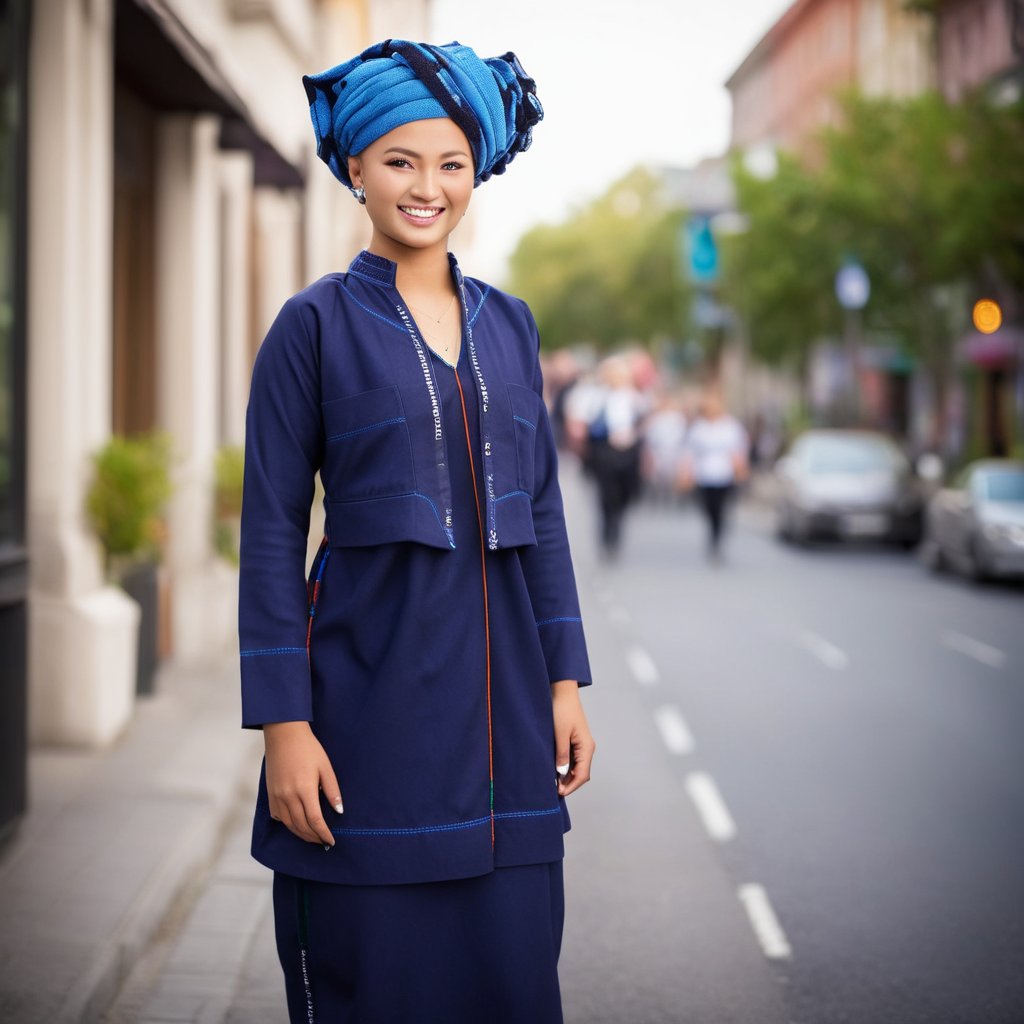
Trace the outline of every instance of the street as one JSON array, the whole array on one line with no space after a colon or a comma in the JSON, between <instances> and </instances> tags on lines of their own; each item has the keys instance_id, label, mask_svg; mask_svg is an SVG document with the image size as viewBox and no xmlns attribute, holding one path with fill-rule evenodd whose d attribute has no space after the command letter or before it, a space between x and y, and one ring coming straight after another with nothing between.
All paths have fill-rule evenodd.
<instances>
[{"instance_id":1,"label":"street","mask_svg":"<svg viewBox=\"0 0 1024 1024\"><path fill-rule=\"evenodd\" d=\"M735 511L722 565L705 560L700 523L693 508L640 506L627 521L623 556L612 566L596 561L590 495L571 464L563 479L596 685L583 695L598 747L593 781L569 801L574 827L566 838L567 918L560 971L567 1024L915 1024L1018 1024L1024 1017L1024 671L1024 590L933 576L910 554L882 548L788 547L775 540L769 510L749 501ZM147 1024L174 1019L266 1024L285 1020L269 900L269 873L247 859L250 793L245 793L219 860L202 890L192 893L130 978L107 1021Z\"/></svg>"}]
</instances>

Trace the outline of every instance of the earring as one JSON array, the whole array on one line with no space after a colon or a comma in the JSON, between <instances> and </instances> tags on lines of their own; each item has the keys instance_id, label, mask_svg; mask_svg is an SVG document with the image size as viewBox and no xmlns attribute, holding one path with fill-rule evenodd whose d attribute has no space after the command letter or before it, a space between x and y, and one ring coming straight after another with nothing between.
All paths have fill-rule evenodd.
<instances>
[{"instance_id":1,"label":"earring","mask_svg":"<svg viewBox=\"0 0 1024 1024\"><path fill-rule=\"evenodd\" d=\"M365 205L366 201L365 194L365 190L363 186L359 186L353 190L355 197L359 203Z\"/></svg>"}]
</instances>

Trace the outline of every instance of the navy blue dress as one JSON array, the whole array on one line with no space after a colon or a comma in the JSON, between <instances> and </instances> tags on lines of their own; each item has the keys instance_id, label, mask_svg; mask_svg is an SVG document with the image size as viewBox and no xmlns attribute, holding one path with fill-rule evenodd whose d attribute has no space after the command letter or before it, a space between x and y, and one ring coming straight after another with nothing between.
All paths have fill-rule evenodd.
<instances>
[{"instance_id":1,"label":"navy blue dress","mask_svg":"<svg viewBox=\"0 0 1024 1024\"><path fill-rule=\"evenodd\" d=\"M337 844L328 851L299 839L270 817L262 774L253 831L253 856L274 869L277 935L293 1019L331 1021L561 1021L556 965L562 928L562 838L570 819L556 786L550 682L563 678L591 681L558 488L556 451L542 400L535 327L520 301L464 279L451 261L464 313L464 339L456 369L426 349L394 286L394 265L364 252L346 275L330 275L287 304L256 359L247 423L240 616L243 674L243 724L253 726L290 717L306 717L331 760L346 804L343 816L323 806ZM306 471L319 468L326 487L327 533L305 581L304 650L293 627L268 601L259 558L279 538L265 529L266 517L283 508L300 534ZM409 516L388 517L393 501L411 496L437 507L438 540ZM300 650L308 667L309 714L291 714L294 667ZM440 472L441 493L430 493L422 466ZM372 482L358 495L344 489L361 474ZM366 502L382 502L376 523L366 515ZM414 475L400 478L407 448ZM279 664L281 697L271 689ZM502 457L512 459L513 472L504 476ZM522 508L533 522L516 522Z\"/></svg>"}]
</instances>

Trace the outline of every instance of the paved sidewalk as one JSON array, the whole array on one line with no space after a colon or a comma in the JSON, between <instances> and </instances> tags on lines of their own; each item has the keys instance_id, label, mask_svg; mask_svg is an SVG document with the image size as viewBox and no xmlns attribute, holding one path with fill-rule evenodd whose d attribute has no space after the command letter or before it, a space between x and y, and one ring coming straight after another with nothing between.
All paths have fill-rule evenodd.
<instances>
[{"instance_id":1,"label":"paved sidewalk","mask_svg":"<svg viewBox=\"0 0 1024 1024\"><path fill-rule=\"evenodd\" d=\"M250 791L262 747L259 734L240 729L237 655L208 665L163 665L154 696L140 699L128 730L112 748L99 752L36 750L29 755L30 810L14 839L0 854L0 1020L20 1024L73 1024L101 1020L131 971L137 970L176 910L202 889L235 815L251 809Z\"/></svg>"}]
</instances>

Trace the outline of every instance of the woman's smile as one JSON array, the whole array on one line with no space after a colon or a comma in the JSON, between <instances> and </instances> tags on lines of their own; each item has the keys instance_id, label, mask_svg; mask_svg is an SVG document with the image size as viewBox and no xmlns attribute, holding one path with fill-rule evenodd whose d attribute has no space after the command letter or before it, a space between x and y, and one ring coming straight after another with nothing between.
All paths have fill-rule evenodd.
<instances>
[{"instance_id":1,"label":"woman's smile","mask_svg":"<svg viewBox=\"0 0 1024 1024\"><path fill-rule=\"evenodd\" d=\"M445 211L445 207L431 206L420 206L402 205L398 207L400 211L409 221L418 225L429 225L435 223Z\"/></svg>"}]
</instances>

